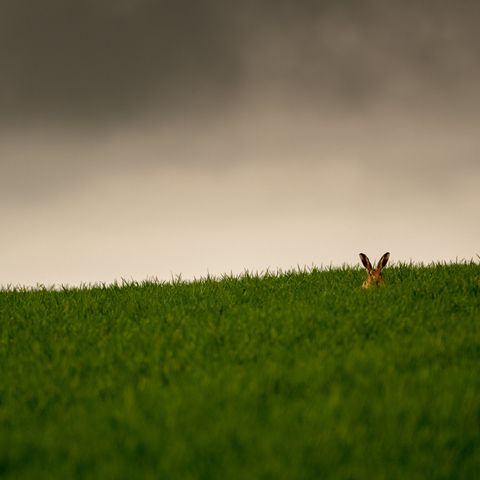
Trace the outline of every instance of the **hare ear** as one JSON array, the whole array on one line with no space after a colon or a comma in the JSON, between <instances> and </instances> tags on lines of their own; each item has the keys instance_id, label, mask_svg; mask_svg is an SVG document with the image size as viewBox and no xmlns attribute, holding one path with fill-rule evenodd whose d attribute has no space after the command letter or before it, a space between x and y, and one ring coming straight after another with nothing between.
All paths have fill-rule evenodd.
<instances>
[{"instance_id":1,"label":"hare ear","mask_svg":"<svg viewBox=\"0 0 480 480\"><path fill-rule=\"evenodd\" d=\"M360 253L359 255L362 263L365 268L370 272L372 270L372 266L369 259L368 258L364 253Z\"/></svg>"},{"instance_id":2,"label":"hare ear","mask_svg":"<svg viewBox=\"0 0 480 480\"><path fill-rule=\"evenodd\" d=\"M389 259L390 253L388 252L386 252L381 258L378 263L377 268L378 269L383 269L386 265Z\"/></svg>"}]
</instances>

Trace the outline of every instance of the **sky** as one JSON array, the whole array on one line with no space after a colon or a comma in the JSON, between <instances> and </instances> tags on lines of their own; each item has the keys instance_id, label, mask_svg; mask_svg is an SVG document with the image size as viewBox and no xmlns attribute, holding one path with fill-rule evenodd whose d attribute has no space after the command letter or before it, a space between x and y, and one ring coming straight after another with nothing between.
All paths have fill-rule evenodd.
<instances>
[{"instance_id":1,"label":"sky","mask_svg":"<svg viewBox=\"0 0 480 480\"><path fill-rule=\"evenodd\" d=\"M374 260L390 250L392 262L424 262L478 259L480 231L480 58L479 3L472 0L324 0L245 0L241 2L221 0L0 0L0 254L0 285L77 285L120 280L164 280L282 269L359 264L358 253L364 252Z\"/></svg>"}]
</instances>

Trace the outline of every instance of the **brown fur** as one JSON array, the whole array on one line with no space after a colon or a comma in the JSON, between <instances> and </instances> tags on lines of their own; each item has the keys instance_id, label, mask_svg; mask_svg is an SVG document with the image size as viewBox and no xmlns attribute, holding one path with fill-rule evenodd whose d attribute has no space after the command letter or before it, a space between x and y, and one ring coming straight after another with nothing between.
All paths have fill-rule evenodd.
<instances>
[{"instance_id":1,"label":"brown fur","mask_svg":"<svg viewBox=\"0 0 480 480\"><path fill-rule=\"evenodd\" d=\"M359 255L362 262L363 266L367 269L368 275L367 279L362 283L362 288L368 288L371 286L379 286L384 284L384 279L382 271L386 265L388 261L390 254L389 252L386 252L381 258L378 263L376 268L373 268L368 258L365 254L361 253Z\"/></svg>"}]
</instances>

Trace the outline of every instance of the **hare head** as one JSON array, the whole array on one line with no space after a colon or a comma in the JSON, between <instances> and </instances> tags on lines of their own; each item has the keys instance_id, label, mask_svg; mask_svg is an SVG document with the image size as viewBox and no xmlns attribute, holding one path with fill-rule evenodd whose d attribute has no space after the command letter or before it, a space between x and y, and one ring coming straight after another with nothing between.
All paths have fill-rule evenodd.
<instances>
[{"instance_id":1,"label":"hare head","mask_svg":"<svg viewBox=\"0 0 480 480\"><path fill-rule=\"evenodd\" d=\"M382 285L384 282L382 271L386 265L389 259L390 253L386 252L381 258L378 263L376 268L373 268L368 258L365 254L361 253L359 254L361 261L363 265L368 271L368 275L367 279L363 282L362 287L364 288L368 288L373 285L378 286Z\"/></svg>"}]
</instances>

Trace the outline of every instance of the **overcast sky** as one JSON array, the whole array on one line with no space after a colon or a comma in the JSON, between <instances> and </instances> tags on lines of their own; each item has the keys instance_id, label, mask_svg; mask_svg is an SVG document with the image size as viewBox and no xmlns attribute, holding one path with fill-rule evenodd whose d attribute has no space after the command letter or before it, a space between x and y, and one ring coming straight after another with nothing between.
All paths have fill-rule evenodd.
<instances>
[{"instance_id":1,"label":"overcast sky","mask_svg":"<svg viewBox=\"0 0 480 480\"><path fill-rule=\"evenodd\" d=\"M389 249L393 261L445 261L475 258L480 252L480 91L480 4L472 0L259 1L197 0L0 0L0 212L3 227L0 242L0 285L71 284L152 278L167 279L180 274L185 278L300 266L357 264L360 250L377 259Z\"/></svg>"}]
</instances>

